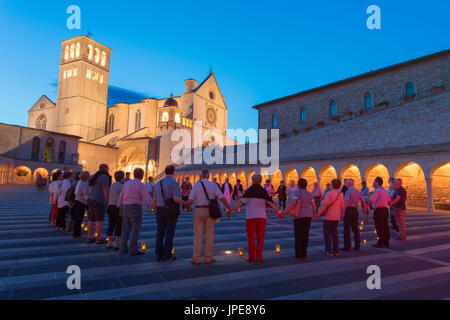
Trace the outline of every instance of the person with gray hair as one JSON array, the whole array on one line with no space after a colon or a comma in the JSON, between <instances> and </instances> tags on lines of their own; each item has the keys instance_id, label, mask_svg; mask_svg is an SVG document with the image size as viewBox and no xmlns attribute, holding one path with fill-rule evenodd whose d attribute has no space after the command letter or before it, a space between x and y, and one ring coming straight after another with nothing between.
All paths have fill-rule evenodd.
<instances>
[{"instance_id":1,"label":"person with gray hair","mask_svg":"<svg viewBox=\"0 0 450 320\"><path fill-rule=\"evenodd\" d=\"M399 178L395 180L395 189L391 196L391 212L394 216L399 226L399 231L398 236L395 240L406 241L406 223L405 225L406 206L407 192L402 186L402 179Z\"/></svg>"},{"instance_id":2,"label":"person with gray hair","mask_svg":"<svg viewBox=\"0 0 450 320\"><path fill-rule=\"evenodd\" d=\"M246 216L246 225L248 241L248 257L247 261L252 262L263 262L263 257L264 239L266 230L267 216L266 209L266 205L270 206L276 213L279 218L282 215L265 189L261 186L262 178L261 174L254 174L252 177L252 185L245 193L242 199L239 200L234 206L229 214L229 217L244 204L248 205ZM256 237L256 250L255 247L255 235Z\"/></svg>"},{"instance_id":3,"label":"person with gray hair","mask_svg":"<svg viewBox=\"0 0 450 320\"><path fill-rule=\"evenodd\" d=\"M189 211L192 204L195 203L194 220L194 240L193 257L190 263L197 265L201 265L202 255L202 249L203 237L205 246L204 255L205 264L210 264L216 262L213 256L214 250L214 228L217 221L210 217L209 206L209 200L220 199L225 207L230 210L229 203L223 193L218 187L216 183L209 181L210 175L209 170L203 170L201 173L201 180L196 183L193 187L186 205Z\"/></svg>"}]
</instances>

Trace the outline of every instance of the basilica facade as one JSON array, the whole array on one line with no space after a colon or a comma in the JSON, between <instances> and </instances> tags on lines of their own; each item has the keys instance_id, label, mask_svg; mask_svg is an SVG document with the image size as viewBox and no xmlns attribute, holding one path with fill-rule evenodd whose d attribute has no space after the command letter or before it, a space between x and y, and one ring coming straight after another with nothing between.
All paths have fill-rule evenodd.
<instances>
[{"instance_id":1,"label":"basilica facade","mask_svg":"<svg viewBox=\"0 0 450 320\"><path fill-rule=\"evenodd\" d=\"M86 36L81 36L62 42L58 84L57 101L53 102L46 96L42 96L31 108L28 113L28 127L80 137L76 158L85 169L94 172L100 163L107 163L112 170L123 170L130 173L135 167L145 168L148 176L156 176L162 172L166 165L172 163L171 156L172 144L171 137L174 130L184 129L191 133L195 122L205 134L211 130L215 131L214 140L209 142L222 145L234 144L233 140L227 139L227 117L228 109L213 71L200 83L192 78L185 81L185 91L177 96L171 95L163 99L149 98L137 103L118 103L109 107L107 101L112 49ZM54 162L53 155L46 155L45 161ZM200 144L208 143L206 136ZM215 139L217 132L222 139ZM192 141L192 147L197 147Z\"/></svg>"}]
</instances>

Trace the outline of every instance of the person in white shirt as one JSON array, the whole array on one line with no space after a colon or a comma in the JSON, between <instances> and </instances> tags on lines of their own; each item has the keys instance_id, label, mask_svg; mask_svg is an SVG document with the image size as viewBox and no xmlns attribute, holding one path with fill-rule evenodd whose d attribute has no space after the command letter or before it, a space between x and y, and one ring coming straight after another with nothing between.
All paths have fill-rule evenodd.
<instances>
[{"instance_id":1,"label":"person in white shirt","mask_svg":"<svg viewBox=\"0 0 450 320\"><path fill-rule=\"evenodd\" d=\"M316 207L317 208L319 208L321 203L322 197L322 191L320 187L318 182L314 182L314 187L312 192L314 199Z\"/></svg>"},{"instance_id":2,"label":"person in white shirt","mask_svg":"<svg viewBox=\"0 0 450 320\"><path fill-rule=\"evenodd\" d=\"M203 236L204 238L204 259L206 264L210 264L217 261L213 258L214 248L214 228L217 220L212 219L209 214L209 202L205 193L205 189L210 200L219 199L223 204L227 210L231 210L227 199L215 183L209 180L210 174L209 170L203 170L201 174L202 179L194 185L186 205L190 211L191 204L195 203L194 220L194 244L193 257L190 263L197 265L201 264L202 254L202 248Z\"/></svg>"},{"instance_id":3,"label":"person in white shirt","mask_svg":"<svg viewBox=\"0 0 450 320\"><path fill-rule=\"evenodd\" d=\"M63 175L63 180L59 189L57 201L58 205L58 214L56 220L56 230L65 230L66 226L66 217L67 213L70 209L69 202L65 200L66 194L69 189L70 189L71 185L72 172L65 172Z\"/></svg>"},{"instance_id":4,"label":"person in white shirt","mask_svg":"<svg viewBox=\"0 0 450 320\"><path fill-rule=\"evenodd\" d=\"M90 173L86 171L80 172L80 179L77 184L75 190L75 201L74 206L72 209L74 213L73 238L78 239L82 238L81 231L81 226L84 218L84 214L87 207L88 189L89 185L88 181L90 177Z\"/></svg>"},{"instance_id":5,"label":"person in white shirt","mask_svg":"<svg viewBox=\"0 0 450 320\"><path fill-rule=\"evenodd\" d=\"M277 207L265 189L261 186L262 178L261 174L254 174L252 177L252 186L247 190L242 199L237 202L232 209L229 216L244 204L248 205L246 217L246 226L248 241L248 262L263 262L263 257L264 239L266 231L267 216L266 209L266 205L269 205L276 213L279 218L281 214ZM256 249L255 246L255 236L256 238Z\"/></svg>"},{"instance_id":6,"label":"person in white shirt","mask_svg":"<svg viewBox=\"0 0 450 320\"><path fill-rule=\"evenodd\" d=\"M49 201L51 205L51 208L49 216L49 221L52 227L56 225L56 220L58 208L57 203L57 197L61 183L62 179L62 171L58 170L58 171L54 173L52 177L52 181L49 186Z\"/></svg>"},{"instance_id":7,"label":"person in white shirt","mask_svg":"<svg viewBox=\"0 0 450 320\"><path fill-rule=\"evenodd\" d=\"M383 180L380 176L374 179L373 187L375 188L368 204L369 208L372 204L375 209L374 214L374 220L375 226L378 236L378 241L376 245L373 245L373 247L380 248L390 248L389 240L390 241L389 217L389 213L388 206L390 205L391 199L388 192L383 187Z\"/></svg>"},{"instance_id":8,"label":"person in white shirt","mask_svg":"<svg viewBox=\"0 0 450 320\"><path fill-rule=\"evenodd\" d=\"M324 225L325 247L325 254L328 256L333 256L333 251L335 256L340 256L338 232L337 233L338 226L340 219L345 217L344 196L340 191L341 181L336 179L331 182L332 187L332 191L327 192L324 201L323 205L320 211L319 216L324 216Z\"/></svg>"}]
</instances>

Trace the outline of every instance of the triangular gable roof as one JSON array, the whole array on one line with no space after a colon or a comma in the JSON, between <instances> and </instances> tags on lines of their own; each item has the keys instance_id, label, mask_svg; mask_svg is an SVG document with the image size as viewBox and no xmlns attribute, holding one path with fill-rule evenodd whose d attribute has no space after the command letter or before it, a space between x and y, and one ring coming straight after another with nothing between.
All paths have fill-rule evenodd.
<instances>
[{"instance_id":1,"label":"triangular gable roof","mask_svg":"<svg viewBox=\"0 0 450 320\"><path fill-rule=\"evenodd\" d=\"M42 95L32 106L29 110L30 111L37 105L41 103L42 101L49 102L51 105L56 106L56 104L50 99L45 95Z\"/></svg>"},{"instance_id":2,"label":"triangular gable roof","mask_svg":"<svg viewBox=\"0 0 450 320\"><path fill-rule=\"evenodd\" d=\"M225 101L223 97L223 95L221 91L215 76L213 72L211 71L209 75L201 84L197 86L198 87L191 92L198 92L201 87L211 78L213 79L218 90L219 90L220 96L222 100L226 110L227 109L228 109Z\"/></svg>"}]
</instances>

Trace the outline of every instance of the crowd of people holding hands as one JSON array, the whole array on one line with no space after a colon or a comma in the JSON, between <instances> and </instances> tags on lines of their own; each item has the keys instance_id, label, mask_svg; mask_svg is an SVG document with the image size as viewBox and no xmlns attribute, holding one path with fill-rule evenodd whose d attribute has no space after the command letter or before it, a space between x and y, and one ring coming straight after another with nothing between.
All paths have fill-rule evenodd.
<instances>
[{"instance_id":1,"label":"crowd of people holding hands","mask_svg":"<svg viewBox=\"0 0 450 320\"><path fill-rule=\"evenodd\" d=\"M132 180L131 174L118 171L111 177L107 164L101 164L98 172L92 175L86 171L74 173L68 169L54 173L49 188L51 208L48 220L52 226L71 235L76 239L83 239L82 230L87 231L87 243L105 244L108 249L118 250L123 255L139 256L145 254L138 245L143 219L144 201L155 216L157 225L155 252L157 261L174 262L173 242L179 216L182 211L193 213L193 226L194 236L192 264L214 263L214 229L224 211L229 218L240 211L240 206L247 205L246 223L248 262L263 262L264 241L268 214L274 213L279 219L292 216L295 242L295 259L307 260L310 228L313 220L323 216L324 255L339 256L341 251L361 251L360 224L360 206L368 219L369 209L373 209L374 222L378 240L374 247L389 248L390 244L389 216L393 227L398 233L398 240L406 240L405 216L406 212L406 191L402 186L402 179L389 179L389 190L383 189L383 178L377 177L373 182L373 191L371 195L366 183L362 181L362 190L357 190L354 179L345 179L344 184L338 179L331 181L323 192L316 181L311 192L307 191L309 181L300 178L296 184L292 179L287 186L282 180L276 191L269 179L262 186L262 176L256 173L251 177L252 183L246 191L240 181L233 187L227 178L221 186L208 170L203 170L199 181L193 185L188 177L180 185L175 179L175 167L169 165L165 170L165 177L155 184L152 177L144 184L144 171L139 168L134 170ZM343 249L339 245L338 225L343 219ZM108 219L107 238L103 239L103 223L107 213ZM274 196L278 196L278 207L274 200ZM88 217L87 226L82 222ZM353 246L351 236L352 232L354 237Z\"/></svg>"}]
</instances>

